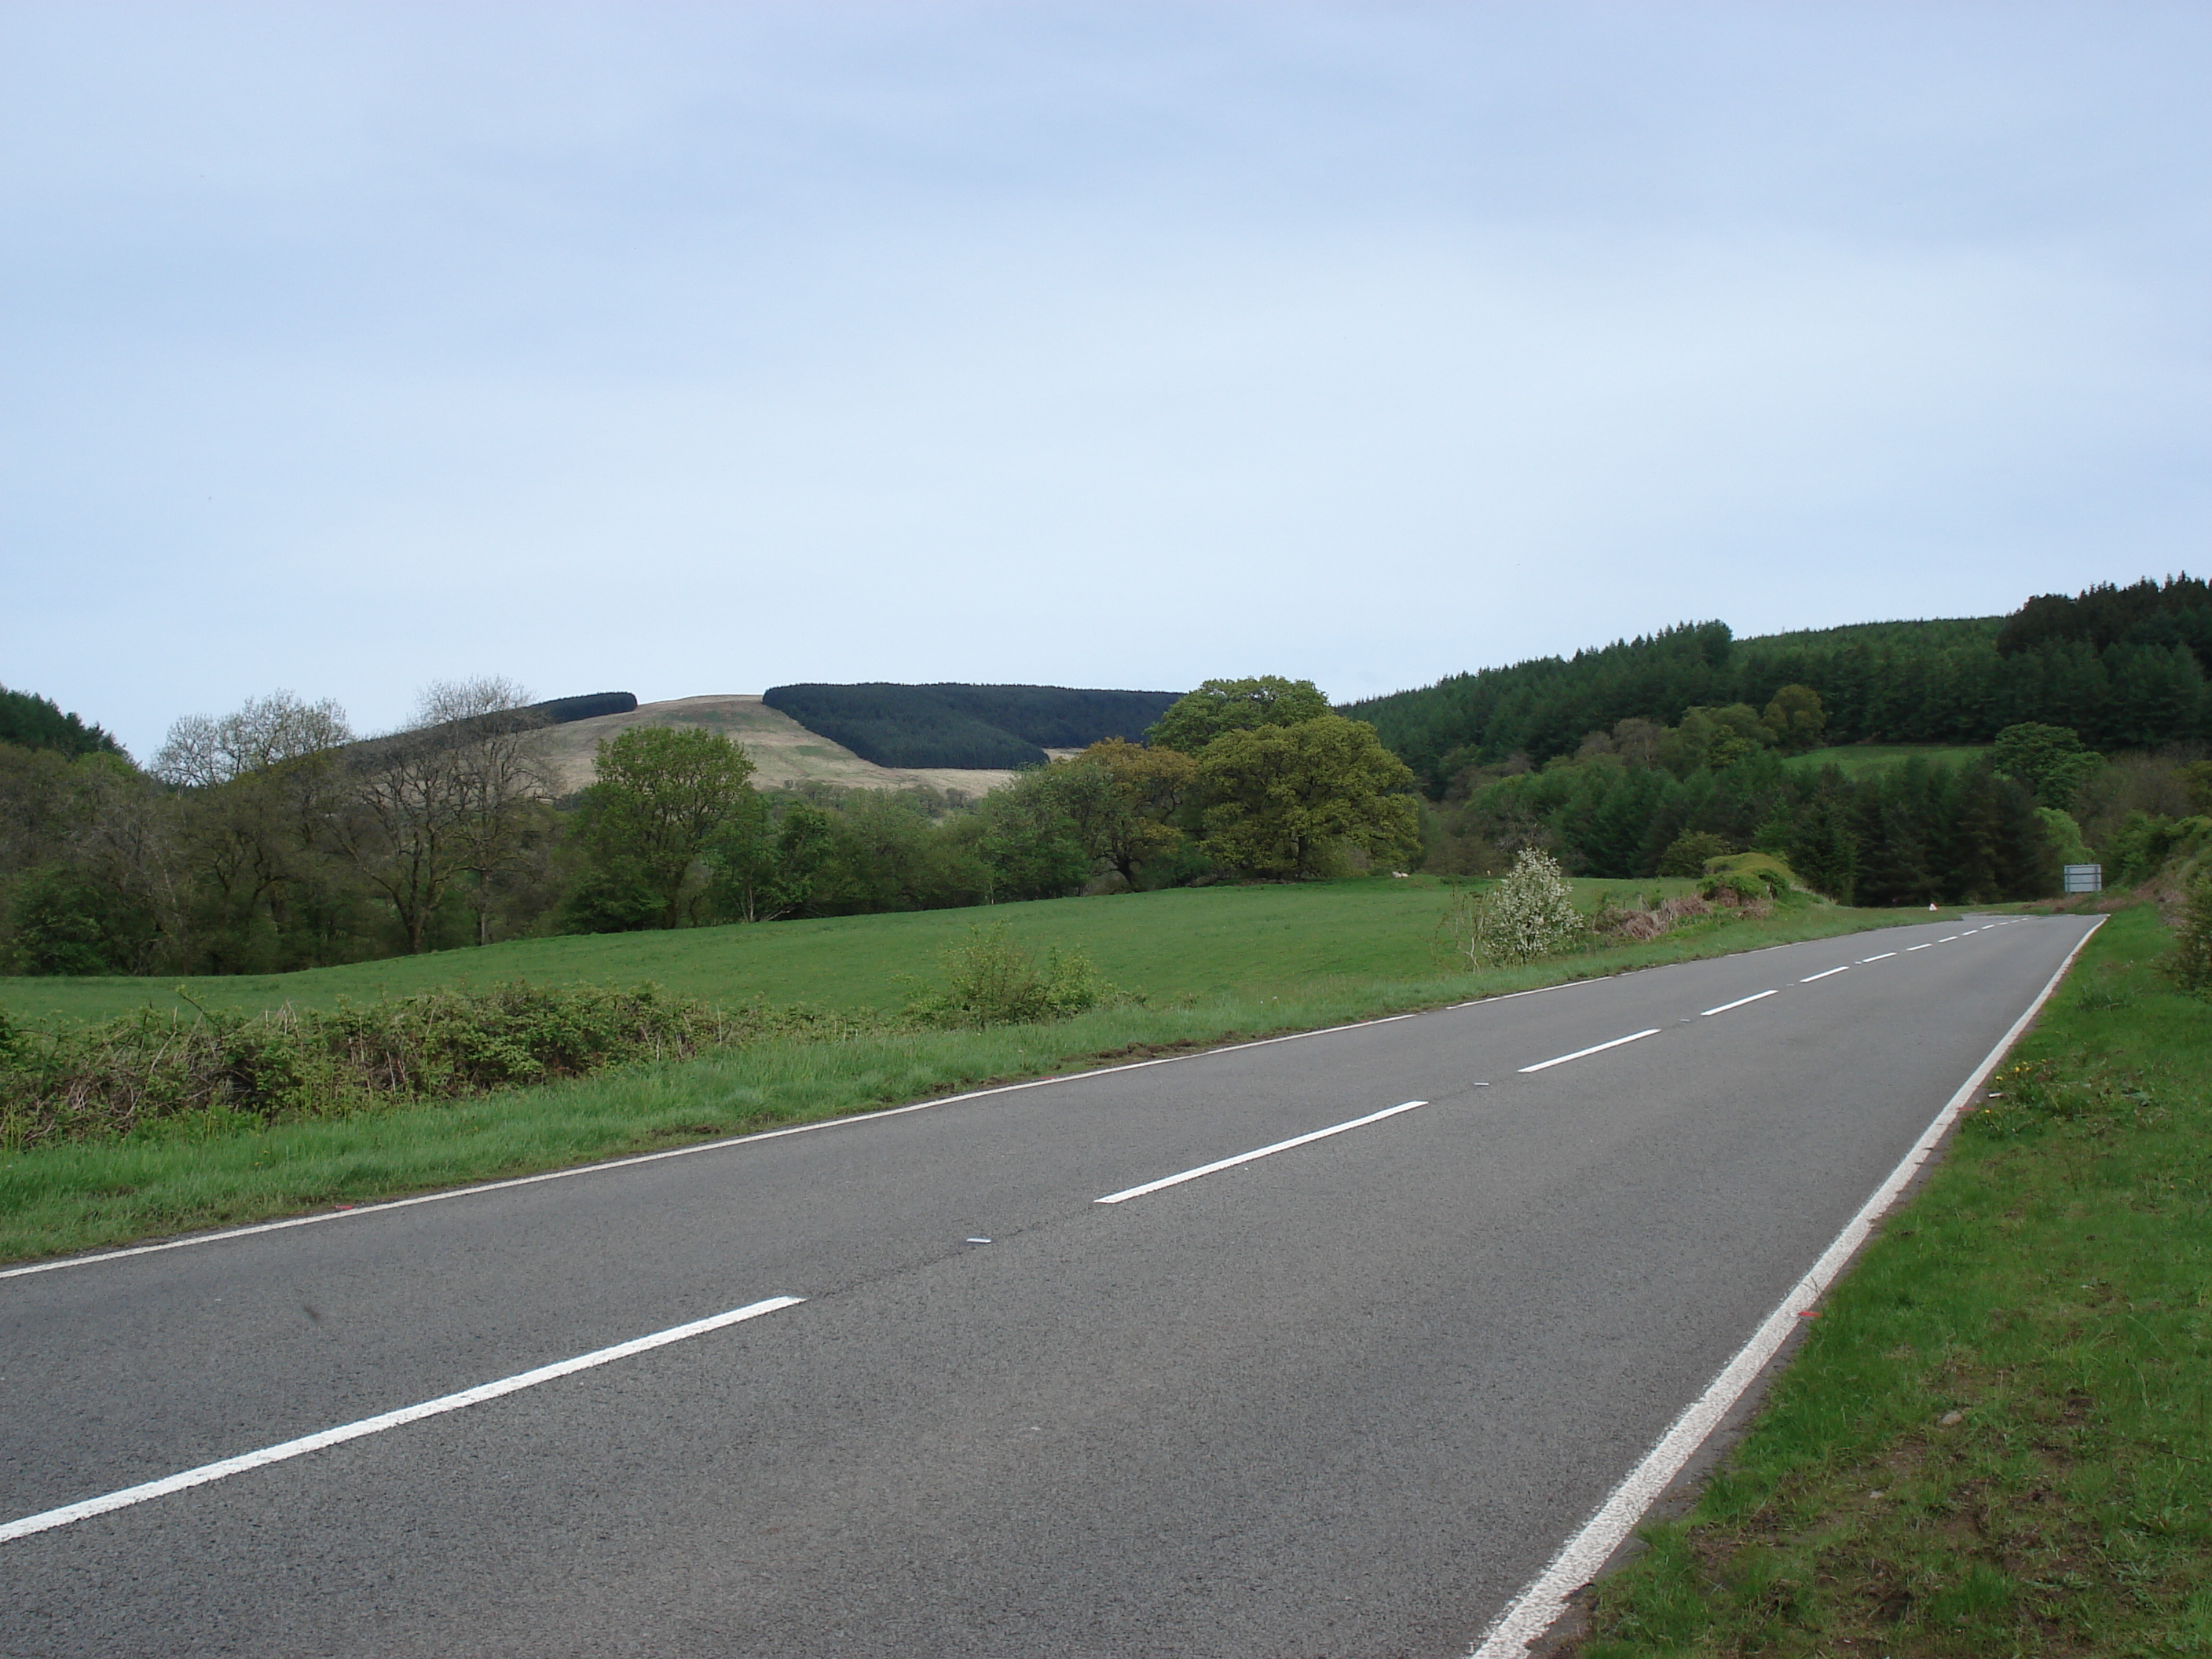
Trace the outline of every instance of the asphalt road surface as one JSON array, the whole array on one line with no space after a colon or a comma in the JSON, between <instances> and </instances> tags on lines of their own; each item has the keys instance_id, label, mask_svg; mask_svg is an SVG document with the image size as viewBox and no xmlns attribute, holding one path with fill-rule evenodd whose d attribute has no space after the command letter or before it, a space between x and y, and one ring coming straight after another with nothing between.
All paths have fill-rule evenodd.
<instances>
[{"instance_id":1,"label":"asphalt road surface","mask_svg":"<svg viewBox=\"0 0 2212 1659\"><path fill-rule=\"evenodd\" d=\"M1711 1380L1888 1173L2083 936L2083 920L1978 918L1804 944L883 1115L623 1167L0 1279L0 1654L35 1655L1205 1656L1209 1659L1460 1656ZM449 1409L78 1519L69 1505L434 1401ZM750 1317L465 1404L450 1395L780 1297ZM1370 1115L1374 1121L1149 1191L1164 1179Z\"/></svg>"}]
</instances>

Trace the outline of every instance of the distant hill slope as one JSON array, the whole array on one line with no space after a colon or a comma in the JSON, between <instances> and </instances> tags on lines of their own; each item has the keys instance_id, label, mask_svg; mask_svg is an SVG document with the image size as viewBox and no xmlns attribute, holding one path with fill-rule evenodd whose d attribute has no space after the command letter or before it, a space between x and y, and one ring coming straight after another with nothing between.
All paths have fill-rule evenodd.
<instances>
[{"instance_id":1,"label":"distant hill slope","mask_svg":"<svg viewBox=\"0 0 2212 1659\"><path fill-rule=\"evenodd\" d=\"M2033 599L2010 617L1876 623L1736 640L1723 622L1692 623L1597 648L1449 677L1431 685L1350 704L1344 712L1370 721L1434 793L1467 768L1524 754L1535 763L1576 750L1584 735L1633 717L1675 725L1692 705L1765 704L1784 684L1808 684L1821 696L1830 743L1982 744L2013 722L2037 721L2073 728L2098 750L2142 748L2212 736L2212 603L2201 583L2183 580Z\"/></svg>"},{"instance_id":2,"label":"distant hill slope","mask_svg":"<svg viewBox=\"0 0 2212 1659\"><path fill-rule=\"evenodd\" d=\"M872 683L850 685L800 684L774 687L764 695L766 705L876 765L904 769L1007 769L1042 763L1048 750L1079 749L1110 737L1138 739L1182 694L1021 685L934 684L917 685Z\"/></svg>"},{"instance_id":3,"label":"distant hill slope","mask_svg":"<svg viewBox=\"0 0 2212 1659\"><path fill-rule=\"evenodd\" d=\"M767 706L760 696L723 695L696 696L637 706L623 711L558 723L545 733L543 739L562 793L579 791L593 781L597 743L635 726L698 727L720 732L743 746L757 768L754 781L764 788L818 781L843 787L890 789L923 786L980 796L1012 775L1007 769L921 768L888 769L869 762Z\"/></svg>"}]
</instances>

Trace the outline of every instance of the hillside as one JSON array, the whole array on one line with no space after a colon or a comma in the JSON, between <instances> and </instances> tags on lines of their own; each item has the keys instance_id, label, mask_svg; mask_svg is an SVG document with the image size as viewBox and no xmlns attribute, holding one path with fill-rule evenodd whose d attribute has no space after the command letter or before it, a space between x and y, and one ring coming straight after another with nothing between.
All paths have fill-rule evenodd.
<instances>
[{"instance_id":1,"label":"hillside","mask_svg":"<svg viewBox=\"0 0 2212 1659\"><path fill-rule=\"evenodd\" d=\"M1523 756L1534 763L1575 751L1585 736L1634 718L1674 726L1691 707L1743 703L1762 709L1784 685L1809 685L1820 696L1829 744L1983 745L2009 724L2033 721L2071 728L2101 751L2148 748L2212 735L2205 657L2212 654L2212 604L2199 604L2204 585L2184 580L2033 599L2010 617L1875 623L1737 640L1723 621L1692 622L1596 648L1449 677L1429 686L1356 702L1343 712L1370 722L1434 795L1470 767Z\"/></svg>"},{"instance_id":2,"label":"hillside","mask_svg":"<svg viewBox=\"0 0 2212 1659\"><path fill-rule=\"evenodd\" d=\"M890 768L871 763L767 704L761 696L727 694L688 697L637 706L628 711L563 722L544 737L562 793L574 793L592 783L597 743L635 726L699 727L720 732L742 745L758 768L754 781L761 787L777 787L813 782L854 787L896 789L921 786L980 796L1012 776L1010 769Z\"/></svg>"}]
</instances>

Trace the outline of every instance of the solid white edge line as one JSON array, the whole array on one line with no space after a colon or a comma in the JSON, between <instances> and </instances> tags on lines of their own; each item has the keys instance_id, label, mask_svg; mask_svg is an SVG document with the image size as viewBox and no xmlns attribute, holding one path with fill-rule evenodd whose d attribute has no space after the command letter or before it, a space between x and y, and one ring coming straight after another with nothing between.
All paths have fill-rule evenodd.
<instances>
[{"instance_id":1,"label":"solid white edge line","mask_svg":"<svg viewBox=\"0 0 2212 1659\"><path fill-rule=\"evenodd\" d=\"M388 1212L773 1140L788 1136L869 1122L983 1097L1184 1061L1418 1018L1416 1012L1157 1058L976 1090L901 1106L717 1139L689 1146L514 1177L131 1247L0 1269L0 1279L50 1272Z\"/></svg>"},{"instance_id":2,"label":"solid white edge line","mask_svg":"<svg viewBox=\"0 0 2212 1659\"><path fill-rule=\"evenodd\" d=\"M1960 1110L2039 1012L2105 918L2100 917L2070 950L2038 995L1936 1115L1926 1131L1804 1276L1788 1292L1705 1391L1682 1413L1579 1530L1564 1544L1544 1570L1507 1605L1470 1650L1469 1659L1523 1659L1528 1645L1547 1632L1564 1613L1567 1598L1591 1579L1764 1369L1796 1325L1797 1315L1820 1297L1841 1273L1878 1221L1932 1156Z\"/></svg>"},{"instance_id":3,"label":"solid white edge line","mask_svg":"<svg viewBox=\"0 0 2212 1659\"><path fill-rule=\"evenodd\" d=\"M1542 1071L1572 1060L1624 1045L1658 1033L1662 1028L1651 1028L1516 1069L1522 1073L1531 1073Z\"/></svg>"},{"instance_id":4,"label":"solid white edge line","mask_svg":"<svg viewBox=\"0 0 2212 1659\"><path fill-rule=\"evenodd\" d=\"M1799 983L1809 983L1846 970L1850 964L1844 964L1802 979Z\"/></svg>"},{"instance_id":5,"label":"solid white edge line","mask_svg":"<svg viewBox=\"0 0 2212 1659\"><path fill-rule=\"evenodd\" d=\"M1415 1099L1351 1121L1317 1130L1094 1200L1097 1204L1116 1204L1385 1119L1429 1103Z\"/></svg>"},{"instance_id":6,"label":"solid white edge line","mask_svg":"<svg viewBox=\"0 0 2212 1659\"><path fill-rule=\"evenodd\" d=\"M0 1524L0 1542L53 1528L434 1416L462 1409L580 1371L716 1330L801 1303L803 1297L779 1296L484 1384L76 1503Z\"/></svg>"},{"instance_id":7,"label":"solid white edge line","mask_svg":"<svg viewBox=\"0 0 2212 1659\"><path fill-rule=\"evenodd\" d=\"M1699 1018L1711 1017L1779 994L1778 989L1769 989L1701 1012Z\"/></svg>"}]
</instances>

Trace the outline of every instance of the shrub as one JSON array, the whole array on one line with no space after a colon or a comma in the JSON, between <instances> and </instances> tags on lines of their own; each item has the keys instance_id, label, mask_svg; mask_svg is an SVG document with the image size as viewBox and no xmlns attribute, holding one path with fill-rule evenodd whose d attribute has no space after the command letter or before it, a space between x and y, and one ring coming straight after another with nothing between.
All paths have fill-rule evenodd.
<instances>
[{"instance_id":1,"label":"shrub","mask_svg":"<svg viewBox=\"0 0 2212 1659\"><path fill-rule=\"evenodd\" d=\"M976 1028L1003 1024L1036 1023L1071 1017L1107 1002L1122 1000L1122 994L1103 981L1083 951L1051 946L1042 962L1006 936L1005 923L970 925L966 939L949 946L940 957L944 983L933 987L915 981L905 1010L909 1017L929 1025Z\"/></svg>"},{"instance_id":2,"label":"shrub","mask_svg":"<svg viewBox=\"0 0 2212 1659\"><path fill-rule=\"evenodd\" d=\"M1752 878L1762 884L1765 891L1778 896L1802 886L1785 859L1774 854L1753 851L1734 854L1709 863L1706 873L1712 875L1736 875Z\"/></svg>"},{"instance_id":3,"label":"shrub","mask_svg":"<svg viewBox=\"0 0 2212 1659\"><path fill-rule=\"evenodd\" d=\"M2202 998L2212 998L2212 875L2200 877L2191 887L2179 924L2175 930L2176 945L2166 964L2167 974L2184 992Z\"/></svg>"},{"instance_id":4,"label":"shrub","mask_svg":"<svg viewBox=\"0 0 2212 1659\"><path fill-rule=\"evenodd\" d=\"M2162 865L2176 854L2193 852L2212 839L2212 820L2194 817L2176 819L2161 814L2130 811L2102 848L2106 890L2132 886L2156 874Z\"/></svg>"}]
</instances>

